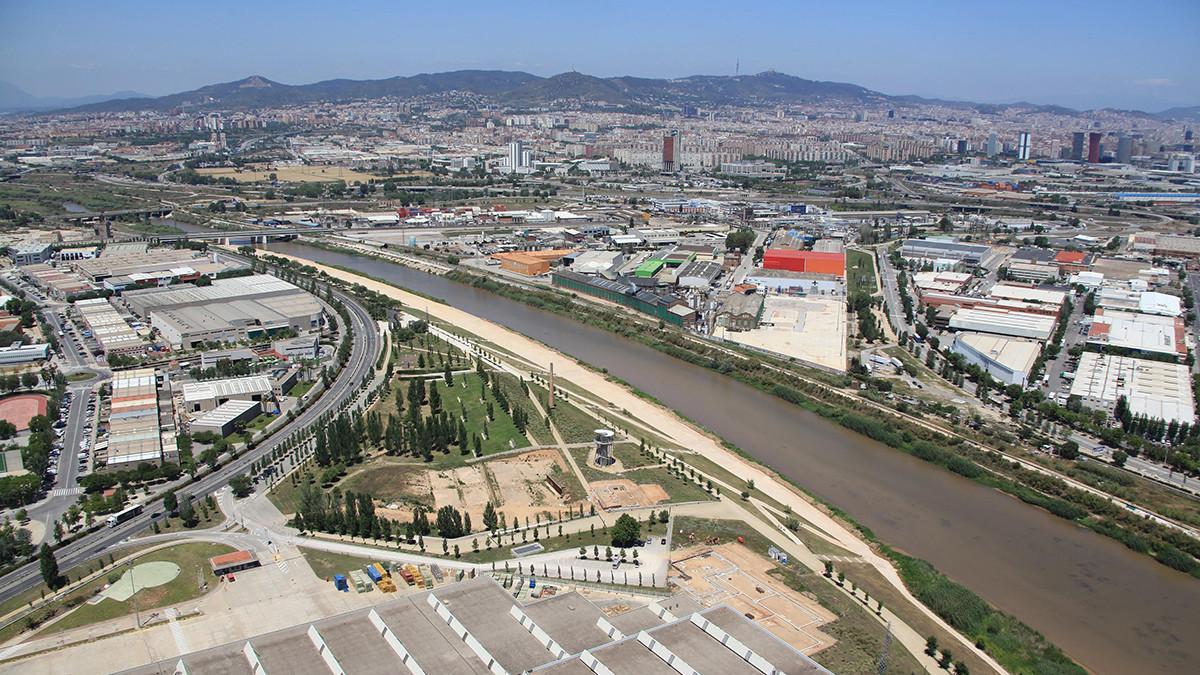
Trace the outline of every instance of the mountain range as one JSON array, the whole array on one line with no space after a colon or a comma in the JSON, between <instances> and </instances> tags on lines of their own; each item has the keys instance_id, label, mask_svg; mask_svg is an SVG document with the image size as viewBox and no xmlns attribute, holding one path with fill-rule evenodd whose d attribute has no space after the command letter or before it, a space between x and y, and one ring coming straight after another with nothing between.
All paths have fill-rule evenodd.
<instances>
[{"instance_id":1,"label":"mountain range","mask_svg":"<svg viewBox=\"0 0 1200 675\"><path fill-rule=\"evenodd\" d=\"M108 101L116 99L123 100L129 100L149 98L147 95L133 91L121 91L110 94L70 98L64 97L37 97L8 82L0 81L0 112L20 112L43 111L70 108Z\"/></svg>"},{"instance_id":2,"label":"mountain range","mask_svg":"<svg viewBox=\"0 0 1200 675\"><path fill-rule=\"evenodd\" d=\"M1081 112L1060 106L1021 103L989 104L889 95L849 83L811 80L773 71L749 75L725 76L699 75L673 79L643 78L626 76L602 78L572 71L545 78L520 71L464 70L371 80L334 79L303 85L287 85L256 75L232 82L222 83L160 97L130 96L97 97L92 101L71 101L54 107L80 112L99 112L236 109L385 98L405 98L458 91L488 97L506 106L532 108L558 103L617 106L634 109L659 106L776 105L835 102L859 105L939 104L970 109L986 114L1016 107L1026 111L1073 115ZM1158 119L1200 119L1200 106L1175 108L1155 114L1136 111L1118 111ZM4 88L0 86L0 110L6 108ZM52 106L38 106L25 109L46 110Z\"/></svg>"}]
</instances>

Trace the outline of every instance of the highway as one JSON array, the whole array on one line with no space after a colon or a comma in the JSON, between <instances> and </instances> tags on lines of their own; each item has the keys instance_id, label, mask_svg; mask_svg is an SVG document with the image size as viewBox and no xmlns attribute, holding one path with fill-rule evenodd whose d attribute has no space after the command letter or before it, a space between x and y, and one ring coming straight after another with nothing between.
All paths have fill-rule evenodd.
<instances>
[{"instance_id":1,"label":"highway","mask_svg":"<svg viewBox=\"0 0 1200 675\"><path fill-rule=\"evenodd\" d=\"M254 449L208 473L193 484L180 489L180 500L186 495L199 498L219 490L235 475L248 472L250 465L274 449L293 432L305 428L326 412L335 409L356 393L362 380L371 373L381 345L376 325L364 307L347 294L335 289L334 294L348 310L352 322L353 342L350 360L326 393L317 402ZM104 528L58 549L56 555L59 567L64 570L100 555L151 524L155 509L147 509L144 513L114 528ZM41 581L39 565L35 560L0 578L0 603L34 586Z\"/></svg>"}]
</instances>

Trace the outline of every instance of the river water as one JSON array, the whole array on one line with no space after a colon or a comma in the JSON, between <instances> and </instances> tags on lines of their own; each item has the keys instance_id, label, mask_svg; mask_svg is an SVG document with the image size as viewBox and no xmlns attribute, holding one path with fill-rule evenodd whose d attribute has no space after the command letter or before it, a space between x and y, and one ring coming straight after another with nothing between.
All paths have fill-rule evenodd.
<instances>
[{"instance_id":1,"label":"river water","mask_svg":"<svg viewBox=\"0 0 1200 675\"><path fill-rule=\"evenodd\" d=\"M1109 673L1195 673L1200 665L1200 582L1085 529L859 435L751 387L598 329L474 288L391 263L322 250L298 243L281 243L267 248L318 262L343 266L442 300L465 311L510 328L624 380L721 436L799 485L847 512L888 544L924 560L1039 631L1091 671Z\"/></svg>"}]
</instances>

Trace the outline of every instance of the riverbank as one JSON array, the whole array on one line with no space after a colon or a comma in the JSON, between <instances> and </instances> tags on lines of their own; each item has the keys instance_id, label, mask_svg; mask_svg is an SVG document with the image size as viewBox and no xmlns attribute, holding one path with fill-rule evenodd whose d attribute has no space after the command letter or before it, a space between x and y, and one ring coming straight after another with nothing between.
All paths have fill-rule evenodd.
<instances>
[{"instance_id":1,"label":"riverbank","mask_svg":"<svg viewBox=\"0 0 1200 675\"><path fill-rule=\"evenodd\" d=\"M895 588L908 601L927 612L930 618L958 636L949 623L926 607L911 593L894 564L853 531L810 500L807 496L766 469L729 450L721 441L682 420L672 411L650 401L604 375L531 339L468 313L396 287L338 268L313 264L307 260L290 256L279 256L298 263L308 265L338 279L363 285L367 289L390 297L477 336L547 371L552 363L557 376L620 408L630 411L635 417L681 445L724 467L745 480L754 482L756 491L793 509L797 516L811 523L836 541L838 545L861 557ZM1027 635L1009 635L1013 642L1023 644L1021 658L1006 659L1015 665L1045 658L1056 662L1056 668L1071 667L1070 662L1032 630L1026 627ZM975 650L973 640L962 639L960 647ZM1028 642L1041 640L1043 644L1028 644L1025 638L1034 638Z\"/></svg>"}]
</instances>

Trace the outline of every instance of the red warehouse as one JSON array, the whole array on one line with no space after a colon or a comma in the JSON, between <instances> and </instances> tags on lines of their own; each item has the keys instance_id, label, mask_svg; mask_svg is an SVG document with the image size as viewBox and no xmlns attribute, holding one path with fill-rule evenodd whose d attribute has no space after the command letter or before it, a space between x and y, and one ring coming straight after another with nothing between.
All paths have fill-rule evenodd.
<instances>
[{"instance_id":1,"label":"red warehouse","mask_svg":"<svg viewBox=\"0 0 1200 675\"><path fill-rule=\"evenodd\" d=\"M843 253L818 252L783 249L769 249L764 252L763 267L767 269L835 275L843 278L845 274L845 257Z\"/></svg>"}]
</instances>

